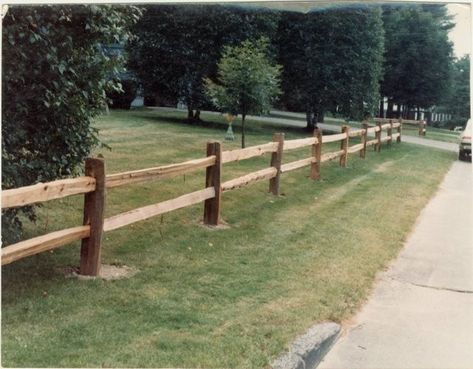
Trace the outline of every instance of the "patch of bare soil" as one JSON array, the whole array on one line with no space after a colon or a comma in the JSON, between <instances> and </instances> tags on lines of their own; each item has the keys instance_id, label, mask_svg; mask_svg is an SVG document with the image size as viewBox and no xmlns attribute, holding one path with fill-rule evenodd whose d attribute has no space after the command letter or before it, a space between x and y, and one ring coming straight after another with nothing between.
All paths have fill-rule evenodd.
<instances>
[{"instance_id":1,"label":"patch of bare soil","mask_svg":"<svg viewBox=\"0 0 473 369\"><path fill-rule=\"evenodd\" d=\"M107 281L120 279L125 278L129 278L136 274L137 270L132 268L125 265L112 265L102 264L101 266L99 278ZM79 267L67 267L62 269L62 271L66 278L77 278L82 280L94 279L98 277L79 275Z\"/></svg>"}]
</instances>

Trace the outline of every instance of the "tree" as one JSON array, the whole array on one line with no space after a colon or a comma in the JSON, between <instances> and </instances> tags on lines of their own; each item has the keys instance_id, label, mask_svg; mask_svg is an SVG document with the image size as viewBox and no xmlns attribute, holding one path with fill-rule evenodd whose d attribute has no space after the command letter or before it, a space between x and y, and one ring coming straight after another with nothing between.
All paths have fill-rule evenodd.
<instances>
[{"instance_id":1,"label":"tree","mask_svg":"<svg viewBox=\"0 0 473 369\"><path fill-rule=\"evenodd\" d=\"M305 14L286 12L282 15L278 35L279 61L283 66L283 95L282 100L288 109L306 111L308 128L313 129L317 121L323 121L324 113L329 111L347 116L360 118L373 113L379 94L379 79L381 75L383 44L383 33L380 10L376 7L363 6L365 7L354 7L332 8Z\"/></svg>"},{"instance_id":2,"label":"tree","mask_svg":"<svg viewBox=\"0 0 473 369\"><path fill-rule=\"evenodd\" d=\"M272 65L267 55L268 39L263 38L257 41L244 41L240 45L232 47L225 47L222 57L218 64L218 82L216 83L209 79L205 79L205 88L215 105L221 110L235 115L240 113L242 117L242 148L245 148L245 121L246 115L251 113L256 114L269 110L274 100L280 93L279 82L280 66Z\"/></svg>"},{"instance_id":3,"label":"tree","mask_svg":"<svg viewBox=\"0 0 473 369\"><path fill-rule=\"evenodd\" d=\"M77 174L79 166L98 142L97 130L91 126L92 118L101 113L106 103L105 90L121 88L111 77L119 71L122 60L108 57L101 45L114 42L126 42L130 37L129 26L139 18L139 12L136 7L85 5L57 5L53 6L11 6L3 20L2 51L3 70L2 97L2 188L5 189L33 184L39 181L48 181ZM2 213L3 239L8 240L12 234L17 237L21 226L16 209ZM29 208L24 209L33 220L34 212Z\"/></svg>"},{"instance_id":4,"label":"tree","mask_svg":"<svg viewBox=\"0 0 473 369\"><path fill-rule=\"evenodd\" d=\"M466 55L455 61L453 65L453 76L452 81L451 94L443 104L445 111L452 115L452 119L457 121L462 119L465 123L470 116L470 86L469 82L470 78L470 59L468 55Z\"/></svg>"},{"instance_id":5,"label":"tree","mask_svg":"<svg viewBox=\"0 0 473 369\"><path fill-rule=\"evenodd\" d=\"M448 29L452 27L448 18L442 9L435 5L427 7L413 6L386 7L383 14L386 36L386 46L384 68L384 75L382 85L382 95L388 97L388 116L393 117L392 108L393 104L403 105L404 117L408 117L410 111L414 109L427 108L440 103L445 97L449 90L452 60L452 45L448 38Z\"/></svg>"},{"instance_id":6,"label":"tree","mask_svg":"<svg viewBox=\"0 0 473 369\"><path fill-rule=\"evenodd\" d=\"M129 66L137 75L145 90L145 95L158 95L163 100L175 105L180 100L187 105L189 121L199 119L199 110L210 105L203 88L203 79L207 77L214 78L217 70L217 62L225 45L235 45L247 39L257 39L263 36L271 38L277 29L278 15L275 11L260 9L248 9L236 6L206 5L146 5L144 15L134 28L138 37L128 48L130 59Z\"/></svg>"}]
</instances>

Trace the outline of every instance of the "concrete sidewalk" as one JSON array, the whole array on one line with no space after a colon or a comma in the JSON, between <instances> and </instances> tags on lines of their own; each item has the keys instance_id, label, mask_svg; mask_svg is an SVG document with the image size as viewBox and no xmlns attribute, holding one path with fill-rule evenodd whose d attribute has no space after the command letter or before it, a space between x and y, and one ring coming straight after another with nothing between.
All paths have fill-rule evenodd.
<instances>
[{"instance_id":1,"label":"concrete sidewalk","mask_svg":"<svg viewBox=\"0 0 473 369\"><path fill-rule=\"evenodd\" d=\"M438 192L422 212L415 227L398 259L381 276L368 302L349 325L344 327L344 333L318 367L322 369L333 368L378 368L430 368L473 368L473 180L471 164L458 161L454 163L442 183Z\"/></svg>"}]
</instances>

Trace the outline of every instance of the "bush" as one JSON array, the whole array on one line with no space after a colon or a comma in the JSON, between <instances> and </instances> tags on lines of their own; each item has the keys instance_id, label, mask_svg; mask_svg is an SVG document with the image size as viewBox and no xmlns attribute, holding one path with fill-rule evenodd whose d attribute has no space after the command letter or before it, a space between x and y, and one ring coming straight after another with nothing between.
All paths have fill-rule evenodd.
<instances>
[{"instance_id":1,"label":"bush","mask_svg":"<svg viewBox=\"0 0 473 369\"><path fill-rule=\"evenodd\" d=\"M120 56L110 58L101 45L127 41L131 35L129 28L139 17L140 11L137 7L101 5L59 5L25 6L10 6L3 20L2 49L3 74L2 95L2 189L19 187L79 174L81 165L93 147L99 143L97 130L91 126L92 118L103 111L106 102L104 91L119 88L118 82L109 79L111 75L118 75L123 61ZM18 210L14 209L2 213L3 237L4 243L19 237L21 226ZM33 221L34 213L30 207L26 214Z\"/></svg>"}]
</instances>

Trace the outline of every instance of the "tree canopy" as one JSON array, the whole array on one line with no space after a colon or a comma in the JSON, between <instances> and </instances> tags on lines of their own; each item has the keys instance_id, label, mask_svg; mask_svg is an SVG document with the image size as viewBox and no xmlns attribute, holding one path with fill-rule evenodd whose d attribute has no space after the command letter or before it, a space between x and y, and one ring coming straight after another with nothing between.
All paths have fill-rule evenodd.
<instances>
[{"instance_id":1,"label":"tree canopy","mask_svg":"<svg viewBox=\"0 0 473 369\"><path fill-rule=\"evenodd\" d=\"M448 17L442 7L432 5L428 7L412 6L389 7L385 8L383 16L386 38L384 73L381 89L382 95L387 97L392 107L392 103L406 106L405 111L422 107L427 108L442 102L449 90L451 81L452 45L448 38L448 30L452 27Z\"/></svg>"},{"instance_id":2,"label":"tree canopy","mask_svg":"<svg viewBox=\"0 0 473 369\"><path fill-rule=\"evenodd\" d=\"M379 81L381 74L383 43L383 30L379 8L362 6L310 12L306 14L287 12L283 13L278 33L279 61L283 66L283 102L287 108L306 111L308 128L313 128L316 120L323 121L324 113L328 111L344 114L346 116L359 118L373 113L379 97Z\"/></svg>"},{"instance_id":3,"label":"tree canopy","mask_svg":"<svg viewBox=\"0 0 473 369\"><path fill-rule=\"evenodd\" d=\"M129 66L137 75L147 95L158 94L174 106L179 99L187 105L190 119L198 117L198 112L192 112L210 105L203 90L203 78L216 76L217 62L225 45L235 45L247 39L255 40L264 36L272 38L277 29L278 15L275 11L260 9L249 9L236 6L206 5L146 5L144 15L134 28L138 39L128 47L130 57Z\"/></svg>"},{"instance_id":4,"label":"tree canopy","mask_svg":"<svg viewBox=\"0 0 473 369\"><path fill-rule=\"evenodd\" d=\"M247 40L234 47L228 46L224 48L223 55L218 64L218 82L214 82L210 79L205 80L206 91L214 103L221 111L233 114L242 114L242 147L245 148L245 118L248 113L258 114L270 109L275 99L280 94L279 83L280 66L272 64L267 55L268 45L268 40L263 38L254 42Z\"/></svg>"}]
</instances>

